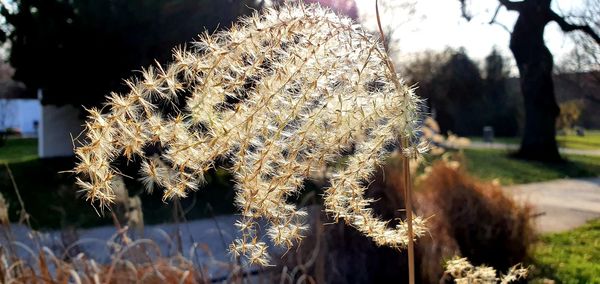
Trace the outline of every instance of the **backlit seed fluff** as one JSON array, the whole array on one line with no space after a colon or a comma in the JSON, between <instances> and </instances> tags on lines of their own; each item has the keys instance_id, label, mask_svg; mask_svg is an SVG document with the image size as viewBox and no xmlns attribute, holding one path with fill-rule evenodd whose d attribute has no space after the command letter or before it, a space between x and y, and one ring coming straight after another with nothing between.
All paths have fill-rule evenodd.
<instances>
[{"instance_id":1,"label":"backlit seed fluff","mask_svg":"<svg viewBox=\"0 0 600 284\"><path fill-rule=\"evenodd\" d=\"M447 262L445 273L453 278L454 283L461 284L479 283L484 284L497 284L495 283L506 284L526 279L529 272L529 268L524 267L520 264L510 267L506 274L497 276L497 272L494 268L483 265L477 267L471 264L467 258L461 258L457 256Z\"/></svg>"},{"instance_id":2,"label":"backlit seed fluff","mask_svg":"<svg viewBox=\"0 0 600 284\"><path fill-rule=\"evenodd\" d=\"M204 35L188 49L175 49L172 64L143 69L141 78L128 81L130 90L128 94L111 95L103 111L91 109L82 145L75 150L80 161L75 170L80 176L78 181L88 200L106 206L115 200L111 182L118 173L113 162L120 156L141 162L141 180L149 189L161 188L165 199L185 196L189 190L195 190L203 183L203 173L214 165L215 159L228 158L233 162L231 168L236 180L236 203L243 217L237 225L243 235L230 246L232 254L244 256L252 263L268 264L266 236L274 243L289 246L301 239L306 229L306 212L285 201L301 190L304 180L326 165L342 160L341 166L334 167L329 186L324 193L324 205L327 212L353 226L379 244L403 248L408 242L407 223L401 222L394 227L374 216L364 193L374 171L384 160L399 138L414 138L420 101L387 67L388 58L380 42L351 21L316 5L293 4L267 10L242 19L228 30L211 35ZM422 235L425 229L421 217L412 221L416 237ZM259 236L257 220L264 219L269 225L265 236ZM402 150L413 154L415 146Z\"/></svg>"}]
</instances>

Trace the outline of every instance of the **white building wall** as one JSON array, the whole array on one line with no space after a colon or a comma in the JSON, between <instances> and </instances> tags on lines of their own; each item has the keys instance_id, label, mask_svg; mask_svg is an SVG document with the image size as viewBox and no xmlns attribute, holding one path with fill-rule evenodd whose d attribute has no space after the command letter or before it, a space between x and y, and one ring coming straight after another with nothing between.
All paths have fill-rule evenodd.
<instances>
[{"instance_id":1,"label":"white building wall","mask_svg":"<svg viewBox=\"0 0 600 284\"><path fill-rule=\"evenodd\" d=\"M80 112L79 108L69 105L60 106L50 105L44 105L41 112L42 116L40 122L39 130L38 153L40 158L61 157L73 155L73 143L72 139L78 136L83 129L83 122L80 118Z\"/></svg>"},{"instance_id":2,"label":"white building wall","mask_svg":"<svg viewBox=\"0 0 600 284\"><path fill-rule=\"evenodd\" d=\"M36 123L40 123L41 119L41 105L39 100L35 99L0 99L0 131L10 128L16 128L21 132L23 136L30 137L36 137L38 130Z\"/></svg>"}]
</instances>

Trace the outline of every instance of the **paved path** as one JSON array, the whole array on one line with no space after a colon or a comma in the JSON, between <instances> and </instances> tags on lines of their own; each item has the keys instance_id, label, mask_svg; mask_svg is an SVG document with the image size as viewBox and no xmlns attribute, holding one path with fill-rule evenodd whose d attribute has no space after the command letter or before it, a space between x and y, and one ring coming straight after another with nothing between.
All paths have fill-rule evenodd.
<instances>
[{"instance_id":1,"label":"paved path","mask_svg":"<svg viewBox=\"0 0 600 284\"><path fill-rule=\"evenodd\" d=\"M536 222L536 226L539 231L543 233L566 231L575 228L584 224L591 219L600 218L600 177L596 178L580 179L563 179L544 182L525 184L506 187L504 189L517 200L523 202L528 202L534 206L534 211L537 215Z\"/></svg>"},{"instance_id":2,"label":"paved path","mask_svg":"<svg viewBox=\"0 0 600 284\"><path fill-rule=\"evenodd\" d=\"M519 146L518 144L496 143L488 143L476 141L471 141L470 145L466 148L479 149L490 149L513 150L517 150ZM600 150L587 150L567 148L559 148L559 152L565 154L577 155L596 156L600 156Z\"/></svg>"}]
</instances>

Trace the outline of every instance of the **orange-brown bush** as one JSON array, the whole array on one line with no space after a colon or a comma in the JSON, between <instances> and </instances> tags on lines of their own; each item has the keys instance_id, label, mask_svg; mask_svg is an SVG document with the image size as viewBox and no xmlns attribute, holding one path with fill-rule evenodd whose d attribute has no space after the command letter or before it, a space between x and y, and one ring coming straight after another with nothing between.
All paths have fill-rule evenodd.
<instances>
[{"instance_id":1,"label":"orange-brown bush","mask_svg":"<svg viewBox=\"0 0 600 284\"><path fill-rule=\"evenodd\" d=\"M418 184L415 198L417 210L420 216L430 217L427 221L430 235L419 239L416 246L417 254L416 259L417 281L423 283L437 283L444 275L444 262L457 255L469 258L475 265L486 264L502 271L524 260L532 240L532 228L530 224L530 208L518 206L513 200L504 195L500 187L487 182L478 181L472 178L460 169L454 168L442 160L433 165L429 174ZM394 250L384 247L378 247L351 227L333 224L325 215L311 215L313 229L303 244L286 254L281 263L293 272L283 276L297 280L300 277L310 278L319 283L375 283L393 279L406 279L407 256L405 251ZM401 162L391 158L386 167L378 172L369 188L369 197L376 200L372 206L375 213L383 219L392 220L405 219L404 204L404 193Z\"/></svg>"},{"instance_id":2,"label":"orange-brown bush","mask_svg":"<svg viewBox=\"0 0 600 284\"><path fill-rule=\"evenodd\" d=\"M284 283L294 283L298 280L312 280L316 283L384 283L394 280L398 281L408 279L408 272L407 251L377 245L354 228L335 221L316 206L314 210L310 210L311 230L309 235L303 241L301 245L293 248L280 260L280 265L284 267L282 278L288 281ZM404 199L401 193L403 182L400 159L393 159L393 164L389 163L384 169L377 171L365 194L367 198L375 200L371 206L375 215L384 220L390 220L390 226L394 226L401 220L405 220Z\"/></svg>"},{"instance_id":3,"label":"orange-brown bush","mask_svg":"<svg viewBox=\"0 0 600 284\"><path fill-rule=\"evenodd\" d=\"M438 281L443 271L442 262L449 259L454 255L460 255L467 258L475 265L485 264L493 267L500 271L505 271L514 265L524 260L527 256L529 247L533 240L533 230L531 224L531 208L527 206L522 207L504 194L499 186L492 183L479 181L469 176L460 168L452 167L442 160L433 165L430 172L418 185L418 210L425 216L431 216L428 222L431 238L425 238L420 242L419 249L422 271L426 281Z\"/></svg>"}]
</instances>

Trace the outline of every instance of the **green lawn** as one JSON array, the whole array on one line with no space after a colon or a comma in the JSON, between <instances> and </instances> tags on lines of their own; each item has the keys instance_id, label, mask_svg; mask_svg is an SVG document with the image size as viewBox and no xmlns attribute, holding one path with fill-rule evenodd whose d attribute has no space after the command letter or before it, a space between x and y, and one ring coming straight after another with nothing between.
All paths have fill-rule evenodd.
<instances>
[{"instance_id":1,"label":"green lawn","mask_svg":"<svg viewBox=\"0 0 600 284\"><path fill-rule=\"evenodd\" d=\"M516 144L519 144L520 142L520 137L495 137L493 141L494 141L494 143ZM482 137L474 136L470 136L472 137L468 137L471 141L476 142L483 142L483 138Z\"/></svg>"},{"instance_id":2,"label":"green lawn","mask_svg":"<svg viewBox=\"0 0 600 284\"><path fill-rule=\"evenodd\" d=\"M16 162L20 162L25 161L34 160L38 158L37 153L37 139L25 139L11 138L6 140L6 144L0 147L0 163L9 162L7 163Z\"/></svg>"},{"instance_id":3,"label":"green lawn","mask_svg":"<svg viewBox=\"0 0 600 284\"><path fill-rule=\"evenodd\" d=\"M600 157L569 155L564 157L568 160L563 163L553 164L549 164L519 160L509 157L508 152L502 150L480 149L469 149L464 151L465 162L468 170L472 175L483 179L490 180L498 178L501 184L507 185L542 181L570 177L585 177L600 176Z\"/></svg>"},{"instance_id":4,"label":"green lawn","mask_svg":"<svg viewBox=\"0 0 600 284\"><path fill-rule=\"evenodd\" d=\"M600 218L589 223L584 226L569 232L555 234L551 234L542 236L534 248L533 253L534 277L551 279L561 283L569 284L600 283Z\"/></svg>"},{"instance_id":5,"label":"green lawn","mask_svg":"<svg viewBox=\"0 0 600 284\"><path fill-rule=\"evenodd\" d=\"M589 130L585 132L585 136L578 136L572 133L565 135L558 135L556 138L558 143L560 147L566 148L588 150L596 150L600 149L600 130ZM513 144L520 144L520 137L495 137L494 142L500 143ZM480 137L468 137L473 141L481 142L484 140Z\"/></svg>"},{"instance_id":6,"label":"green lawn","mask_svg":"<svg viewBox=\"0 0 600 284\"><path fill-rule=\"evenodd\" d=\"M561 147L577 149L591 150L600 149L600 131L587 131L584 136L579 136L571 134L563 136L557 136L557 141Z\"/></svg>"}]
</instances>

